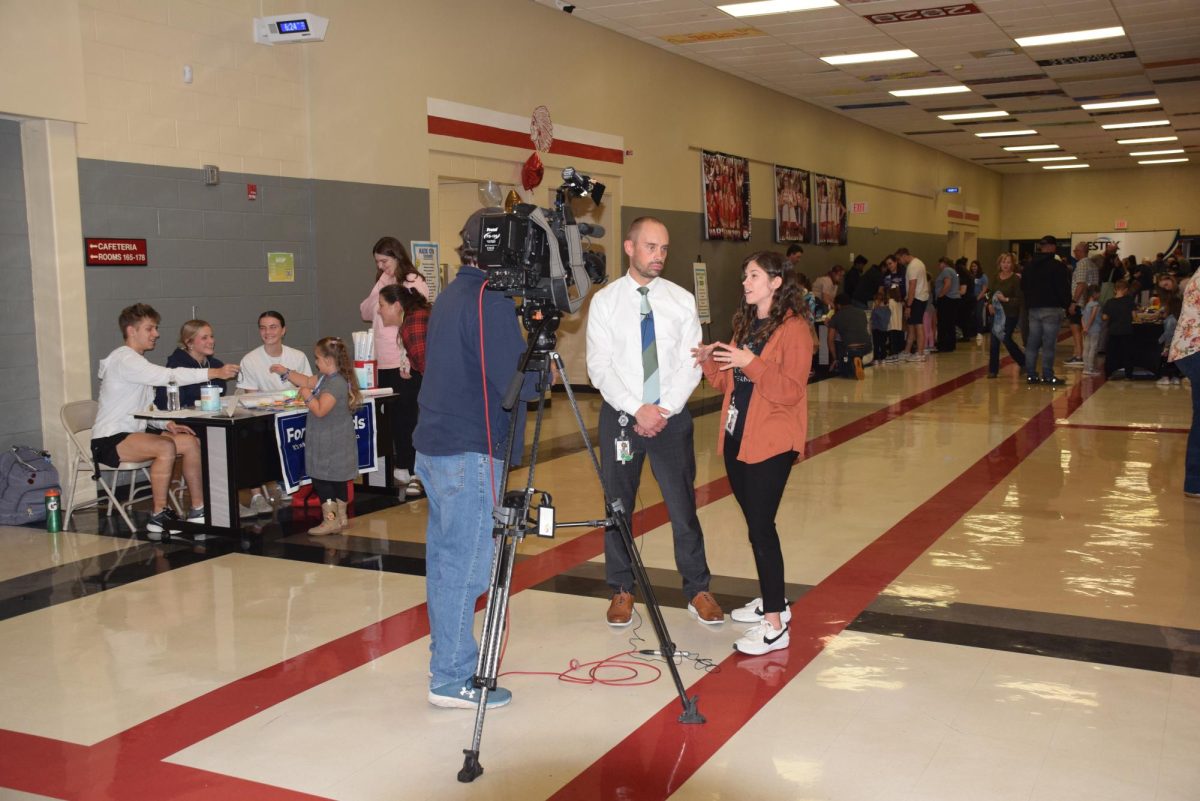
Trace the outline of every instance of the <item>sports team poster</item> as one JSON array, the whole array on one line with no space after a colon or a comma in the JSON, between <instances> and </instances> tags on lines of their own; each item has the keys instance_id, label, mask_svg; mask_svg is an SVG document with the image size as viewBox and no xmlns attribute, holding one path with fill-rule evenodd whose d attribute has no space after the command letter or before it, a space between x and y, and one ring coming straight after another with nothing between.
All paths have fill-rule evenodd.
<instances>
[{"instance_id":1,"label":"sports team poster","mask_svg":"<svg viewBox=\"0 0 1200 801\"><path fill-rule=\"evenodd\" d=\"M705 217L705 239L748 241L751 236L749 166L748 159L710 151L701 151Z\"/></svg>"},{"instance_id":2,"label":"sports team poster","mask_svg":"<svg viewBox=\"0 0 1200 801\"><path fill-rule=\"evenodd\" d=\"M813 202L811 207L813 242L817 244L834 244L845 245L848 241L848 230L845 180L839 178L818 174L812 174Z\"/></svg>"},{"instance_id":3,"label":"sports team poster","mask_svg":"<svg viewBox=\"0 0 1200 801\"><path fill-rule=\"evenodd\" d=\"M810 192L810 172L780 165L774 165L776 242L810 243L809 228Z\"/></svg>"}]
</instances>

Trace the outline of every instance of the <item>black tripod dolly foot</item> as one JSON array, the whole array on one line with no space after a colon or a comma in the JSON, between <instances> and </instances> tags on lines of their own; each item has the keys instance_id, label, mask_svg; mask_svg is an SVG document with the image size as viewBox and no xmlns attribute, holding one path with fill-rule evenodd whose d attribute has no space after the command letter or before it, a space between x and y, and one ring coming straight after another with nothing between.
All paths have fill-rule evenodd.
<instances>
[{"instance_id":1,"label":"black tripod dolly foot","mask_svg":"<svg viewBox=\"0 0 1200 801\"><path fill-rule=\"evenodd\" d=\"M484 772L480 764L478 751L474 751L469 749L464 749L463 753L465 755L462 769L458 772L457 777L458 781L464 783L470 783Z\"/></svg>"},{"instance_id":2,"label":"black tripod dolly foot","mask_svg":"<svg viewBox=\"0 0 1200 801\"><path fill-rule=\"evenodd\" d=\"M698 696L692 696L683 704L684 708L683 713L679 716L678 721L684 724L702 724L706 723L706 719L698 710Z\"/></svg>"}]
</instances>

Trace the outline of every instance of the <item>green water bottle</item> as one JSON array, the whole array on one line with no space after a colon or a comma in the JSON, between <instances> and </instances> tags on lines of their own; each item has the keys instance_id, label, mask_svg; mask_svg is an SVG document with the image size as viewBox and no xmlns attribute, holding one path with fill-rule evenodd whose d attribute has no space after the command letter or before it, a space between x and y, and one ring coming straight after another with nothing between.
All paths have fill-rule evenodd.
<instances>
[{"instance_id":1,"label":"green water bottle","mask_svg":"<svg viewBox=\"0 0 1200 801\"><path fill-rule=\"evenodd\" d=\"M62 529L61 491L56 487L52 487L45 492L46 526L47 533L60 533Z\"/></svg>"}]
</instances>

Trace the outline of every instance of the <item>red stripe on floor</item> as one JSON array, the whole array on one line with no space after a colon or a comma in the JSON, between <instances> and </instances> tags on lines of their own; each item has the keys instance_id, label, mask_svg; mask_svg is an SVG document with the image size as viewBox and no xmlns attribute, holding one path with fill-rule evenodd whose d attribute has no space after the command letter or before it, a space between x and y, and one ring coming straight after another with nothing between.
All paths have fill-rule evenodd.
<instances>
[{"instance_id":1,"label":"red stripe on floor","mask_svg":"<svg viewBox=\"0 0 1200 801\"><path fill-rule=\"evenodd\" d=\"M788 683L823 650L825 643L840 634L883 590L1056 430L1055 419L1068 416L1104 382L1077 383L1067 394L1056 399L953 481L954 493L941 490L814 587L792 606L791 645L788 650L759 657L730 656L687 690L699 698L699 710L709 721L703 725L683 725L677 721L681 708L676 698L552 796L552 801L575 799L666 799L681 786Z\"/></svg>"},{"instance_id":2,"label":"red stripe on floor","mask_svg":"<svg viewBox=\"0 0 1200 801\"><path fill-rule=\"evenodd\" d=\"M107 753L112 750L85 746L32 735L0 730L0 773L5 787L36 794L68 799L177 799L225 801L229 799L253 799L257 801L320 801L321 797L185 766L156 761L147 762L131 752Z\"/></svg>"}]
</instances>

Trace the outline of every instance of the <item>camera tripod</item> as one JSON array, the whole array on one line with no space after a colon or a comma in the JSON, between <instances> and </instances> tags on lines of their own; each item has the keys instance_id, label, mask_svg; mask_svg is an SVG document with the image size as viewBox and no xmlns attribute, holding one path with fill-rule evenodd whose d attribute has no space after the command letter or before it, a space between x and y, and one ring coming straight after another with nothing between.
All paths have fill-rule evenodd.
<instances>
[{"instance_id":1,"label":"camera tripod","mask_svg":"<svg viewBox=\"0 0 1200 801\"><path fill-rule=\"evenodd\" d=\"M627 512L619 500L609 498L603 484L601 468L560 355L554 350L558 313L551 311L536 321L529 334L529 344L502 404L506 411L514 410L527 374L537 374L538 402L526 488L509 492L506 470L500 494L503 503L494 510L495 525L493 536L500 539L494 557L476 673L472 681L480 690L471 748L464 750L464 763L457 775L459 782L471 782L483 772L479 755L489 692L496 688L517 547L528 533L534 531L539 536L552 537L556 527L604 527L616 530L628 553L636 585L641 588L648 615L659 643L659 652L667 663L683 710L678 720L688 725L707 722L697 709L698 696L688 697L674 658L677 653L634 540ZM556 366L585 446L605 497L606 519L555 524L550 495L533 487L546 393L552 382L551 365ZM511 464L516 427L514 411L506 445L506 465ZM535 493L541 496L536 520L531 521L530 513Z\"/></svg>"}]
</instances>

